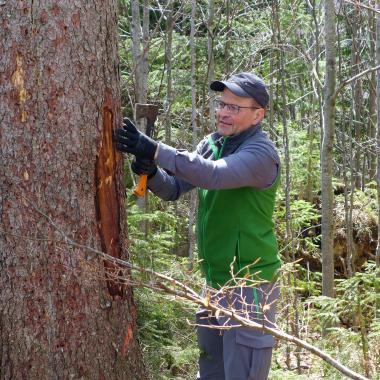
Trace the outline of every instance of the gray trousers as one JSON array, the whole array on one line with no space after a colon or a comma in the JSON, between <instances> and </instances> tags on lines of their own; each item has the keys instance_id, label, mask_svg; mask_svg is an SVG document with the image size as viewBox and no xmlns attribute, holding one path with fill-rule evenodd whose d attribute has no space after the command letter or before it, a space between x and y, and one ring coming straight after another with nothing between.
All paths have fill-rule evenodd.
<instances>
[{"instance_id":1,"label":"gray trousers","mask_svg":"<svg viewBox=\"0 0 380 380\"><path fill-rule=\"evenodd\" d=\"M200 351L198 380L266 380L269 373L274 342L273 336L254 330L236 326L235 322L223 316L217 318L204 309L200 309L196 316L198 343ZM231 307L241 315L266 326L273 327L276 313L275 303L279 295L279 290L277 284L264 284L254 288L250 287L238 288L228 294L216 295L213 300L217 299L220 305L227 308ZM220 329L221 326L230 327L226 329Z\"/></svg>"}]
</instances>

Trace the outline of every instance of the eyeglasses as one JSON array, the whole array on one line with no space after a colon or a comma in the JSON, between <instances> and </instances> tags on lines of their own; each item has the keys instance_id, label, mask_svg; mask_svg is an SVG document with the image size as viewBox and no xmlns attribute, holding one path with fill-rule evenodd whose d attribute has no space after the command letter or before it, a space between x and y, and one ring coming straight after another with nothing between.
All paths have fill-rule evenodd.
<instances>
[{"instance_id":1,"label":"eyeglasses","mask_svg":"<svg viewBox=\"0 0 380 380\"><path fill-rule=\"evenodd\" d=\"M238 114L240 111L240 109L245 109L243 108L250 109L258 109L262 107L252 107L254 106L249 107L245 107L233 104L229 104L222 101L218 99L217 99L213 101L217 110L221 110L225 108L226 107L228 112L229 112L232 114Z\"/></svg>"}]
</instances>

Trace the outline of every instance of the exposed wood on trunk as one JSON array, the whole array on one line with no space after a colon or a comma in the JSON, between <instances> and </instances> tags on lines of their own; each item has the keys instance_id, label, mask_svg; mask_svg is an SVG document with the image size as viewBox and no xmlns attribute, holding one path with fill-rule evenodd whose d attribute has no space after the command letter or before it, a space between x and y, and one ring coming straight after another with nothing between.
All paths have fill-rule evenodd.
<instances>
[{"instance_id":1,"label":"exposed wood on trunk","mask_svg":"<svg viewBox=\"0 0 380 380\"><path fill-rule=\"evenodd\" d=\"M0 72L0 232L1 269L0 274L0 373L1 379L142 379L146 378L136 338L136 311L130 286L121 287L109 282L111 294L108 290L103 261L78 247L63 246L56 241L61 238L52 226L36 209L42 209L69 236L82 244L104 249L116 257L127 258L127 236L123 189L123 166L120 154L116 156L112 148L111 131L120 121L120 103L117 44L117 1L46 1L42 3L31 1L2 2L0 16L0 46L2 65ZM86 272L88 262L93 267L95 277ZM97 193L100 182L106 189Z\"/></svg>"},{"instance_id":2,"label":"exposed wood on trunk","mask_svg":"<svg viewBox=\"0 0 380 380\"><path fill-rule=\"evenodd\" d=\"M114 257L121 258L120 235L120 217L119 212L120 206L117 192L116 173L116 156L112 141L112 130L114 123L112 109L112 104L103 105L103 117L102 140L96 163L96 207L98 224L101 241L102 250ZM123 297L124 291L122 284L118 284L110 279L107 282L108 288L112 296L118 295ZM114 267L105 261L106 270L112 273L118 271L118 267Z\"/></svg>"}]
</instances>

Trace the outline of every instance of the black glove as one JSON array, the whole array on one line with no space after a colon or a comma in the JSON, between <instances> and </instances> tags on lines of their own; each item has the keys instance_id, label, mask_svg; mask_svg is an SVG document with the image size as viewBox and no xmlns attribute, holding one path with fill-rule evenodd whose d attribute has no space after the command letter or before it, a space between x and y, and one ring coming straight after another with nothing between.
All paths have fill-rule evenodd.
<instances>
[{"instance_id":1,"label":"black glove","mask_svg":"<svg viewBox=\"0 0 380 380\"><path fill-rule=\"evenodd\" d=\"M158 144L158 143L139 131L129 118L124 118L123 123L123 129L120 128L115 130L114 135L114 140L116 144L117 149L123 152L130 153L138 157L145 158L153 160Z\"/></svg>"},{"instance_id":2,"label":"black glove","mask_svg":"<svg viewBox=\"0 0 380 380\"><path fill-rule=\"evenodd\" d=\"M133 172L138 175L142 175L146 174L149 178L153 177L156 173L157 171L157 167L153 160L141 158L137 158L132 162L131 167Z\"/></svg>"}]
</instances>

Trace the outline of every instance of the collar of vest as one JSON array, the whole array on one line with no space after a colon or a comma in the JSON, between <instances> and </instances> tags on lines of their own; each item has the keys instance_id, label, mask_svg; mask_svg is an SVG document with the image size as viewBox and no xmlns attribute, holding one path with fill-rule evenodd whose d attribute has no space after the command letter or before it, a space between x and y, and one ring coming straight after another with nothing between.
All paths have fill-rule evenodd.
<instances>
[{"instance_id":1,"label":"collar of vest","mask_svg":"<svg viewBox=\"0 0 380 380\"><path fill-rule=\"evenodd\" d=\"M262 131L262 127L260 123L259 124L253 125L249 128L238 134L230 136L228 136L228 140L226 144L230 147L234 146L235 147L240 146L242 142L258 133ZM211 137L218 149L223 145L224 140L226 136L223 136L216 132L211 135Z\"/></svg>"}]
</instances>

